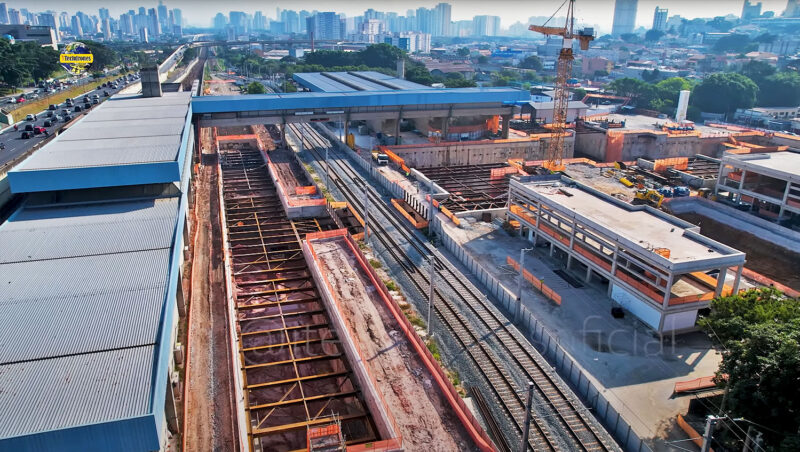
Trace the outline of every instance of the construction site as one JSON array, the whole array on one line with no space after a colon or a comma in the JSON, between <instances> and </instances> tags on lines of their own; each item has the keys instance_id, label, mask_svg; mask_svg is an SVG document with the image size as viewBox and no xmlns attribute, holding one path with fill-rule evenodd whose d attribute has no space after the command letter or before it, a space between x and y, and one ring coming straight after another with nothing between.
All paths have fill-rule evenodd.
<instances>
[{"instance_id":1,"label":"construction site","mask_svg":"<svg viewBox=\"0 0 800 452\"><path fill-rule=\"evenodd\" d=\"M219 181L208 196L219 198L221 248L229 321L230 392L235 434L242 450L322 450L324 443L342 450L482 450L517 450L521 441L528 450L659 450L664 440L698 436L683 419L691 399L686 392L711 390L721 357L697 326L715 298L757 287L774 286L793 296L800 287L792 269L800 262L795 212L794 137L717 123L695 124L685 121L685 93L674 121L620 113L586 118L574 113L567 89L558 89L569 73L573 47L563 47L555 96L549 113L503 91L435 90L371 71L294 74L304 91L295 95L267 94L257 100L201 97L193 104L206 140L200 145ZM594 38L590 31L532 26L530 30L577 40L582 50ZM769 172L777 160L785 173Z\"/></svg>"}]
</instances>

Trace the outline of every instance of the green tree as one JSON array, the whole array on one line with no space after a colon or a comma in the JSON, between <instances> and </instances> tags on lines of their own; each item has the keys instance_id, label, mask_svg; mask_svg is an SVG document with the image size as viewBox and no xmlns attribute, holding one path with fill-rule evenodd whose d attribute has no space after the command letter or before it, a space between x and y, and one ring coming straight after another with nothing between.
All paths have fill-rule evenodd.
<instances>
[{"instance_id":1,"label":"green tree","mask_svg":"<svg viewBox=\"0 0 800 452\"><path fill-rule=\"evenodd\" d=\"M653 82L659 79L660 77L660 72L658 68L656 68L651 71L645 70L643 70L641 75L643 80L647 82Z\"/></svg>"},{"instance_id":2,"label":"green tree","mask_svg":"<svg viewBox=\"0 0 800 452\"><path fill-rule=\"evenodd\" d=\"M585 89L581 88L575 88L573 92L573 99L576 100L581 100L586 96L587 92Z\"/></svg>"},{"instance_id":3,"label":"green tree","mask_svg":"<svg viewBox=\"0 0 800 452\"><path fill-rule=\"evenodd\" d=\"M631 43L638 43L642 40L640 36L634 33L625 33L620 35L620 40L621 38L624 42Z\"/></svg>"},{"instance_id":4,"label":"green tree","mask_svg":"<svg viewBox=\"0 0 800 452\"><path fill-rule=\"evenodd\" d=\"M267 92L265 87L260 83L254 81L250 83L245 87L244 91L248 94L263 94Z\"/></svg>"},{"instance_id":5,"label":"green tree","mask_svg":"<svg viewBox=\"0 0 800 452\"><path fill-rule=\"evenodd\" d=\"M542 70L543 66L541 60L538 56L532 55L527 57L519 63L518 67L526 69L532 69L538 72Z\"/></svg>"},{"instance_id":6,"label":"green tree","mask_svg":"<svg viewBox=\"0 0 800 452\"><path fill-rule=\"evenodd\" d=\"M488 56L482 55L477 58L477 63L480 64L486 64L489 62L489 58L487 57Z\"/></svg>"},{"instance_id":7,"label":"green tree","mask_svg":"<svg viewBox=\"0 0 800 452\"><path fill-rule=\"evenodd\" d=\"M87 48L93 54L93 61L88 69L91 71L100 71L107 67L111 67L119 63L119 54L106 45L93 41L83 41Z\"/></svg>"},{"instance_id":8,"label":"green tree","mask_svg":"<svg viewBox=\"0 0 800 452\"><path fill-rule=\"evenodd\" d=\"M695 89L692 95L694 105L706 112L728 114L732 113L738 108L751 108L755 103L758 92L758 86L749 78L737 73L716 73L705 78Z\"/></svg>"},{"instance_id":9,"label":"green tree","mask_svg":"<svg viewBox=\"0 0 800 452\"><path fill-rule=\"evenodd\" d=\"M467 58L470 54L470 50L466 47L462 47L458 49L457 48L456 54L459 56Z\"/></svg>"},{"instance_id":10,"label":"green tree","mask_svg":"<svg viewBox=\"0 0 800 452\"><path fill-rule=\"evenodd\" d=\"M649 105L650 101L656 97L656 91L654 86L644 81L632 78L621 78L609 83L608 90L620 96L629 97L635 102L637 106L645 108Z\"/></svg>"},{"instance_id":11,"label":"green tree","mask_svg":"<svg viewBox=\"0 0 800 452\"><path fill-rule=\"evenodd\" d=\"M800 440L800 300L786 297L775 289L763 288L746 291L734 296L718 298L712 301L710 316L700 319L698 323L722 349L723 360L717 373L717 382L721 387L727 385L726 414L733 418L742 417L769 426L769 430L760 429L765 436L767 450L785 451L796 450Z\"/></svg>"},{"instance_id":12,"label":"green tree","mask_svg":"<svg viewBox=\"0 0 800 452\"><path fill-rule=\"evenodd\" d=\"M744 34L730 34L732 35L725 36L719 39L713 46L713 50L720 53L730 52L743 53L750 50L753 46L748 36Z\"/></svg>"},{"instance_id":13,"label":"green tree","mask_svg":"<svg viewBox=\"0 0 800 452\"><path fill-rule=\"evenodd\" d=\"M665 34L663 31L654 29L649 29L645 34L645 41L650 42L656 42L662 38Z\"/></svg>"},{"instance_id":14,"label":"green tree","mask_svg":"<svg viewBox=\"0 0 800 452\"><path fill-rule=\"evenodd\" d=\"M452 88L473 87L477 84L472 80L467 80L462 73L455 72L453 73L448 73L445 77L443 82L447 88Z\"/></svg>"},{"instance_id":15,"label":"green tree","mask_svg":"<svg viewBox=\"0 0 800 452\"><path fill-rule=\"evenodd\" d=\"M410 81L428 86L434 83L433 78L430 73L422 63L410 61L406 65L406 79Z\"/></svg>"},{"instance_id":16,"label":"green tree","mask_svg":"<svg viewBox=\"0 0 800 452\"><path fill-rule=\"evenodd\" d=\"M786 106L793 107L800 104L800 76L795 72L787 71L768 76L763 83L759 84L758 105L765 107L773 107Z\"/></svg>"},{"instance_id":17,"label":"green tree","mask_svg":"<svg viewBox=\"0 0 800 452\"><path fill-rule=\"evenodd\" d=\"M358 64L364 64L370 67L378 67L395 68L398 60L405 58L405 52L399 48L386 43L371 45L359 53L360 60Z\"/></svg>"},{"instance_id":18,"label":"green tree","mask_svg":"<svg viewBox=\"0 0 800 452\"><path fill-rule=\"evenodd\" d=\"M763 61L752 60L745 64L744 64L739 72L752 80L761 88L766 78L776 73L775 67Z\"/></svg>"}]
</instances>

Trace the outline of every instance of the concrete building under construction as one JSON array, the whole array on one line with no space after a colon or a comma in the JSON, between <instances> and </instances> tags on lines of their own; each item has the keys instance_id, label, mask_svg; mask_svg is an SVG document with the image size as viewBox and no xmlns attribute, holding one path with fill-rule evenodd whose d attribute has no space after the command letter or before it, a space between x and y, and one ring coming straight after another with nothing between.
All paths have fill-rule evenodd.
<instances>
[{"instance_id":1,"label":"concrete building under construction","mask_svg":"<svg viewBox=\"0 0 800 452\"><path fill-rule=\"evenodd\" d=\"M522 235L535 243L547 243L551 253L563 257L567 269L585 269L586 279L598 278L608 285L608 294L617 303L659 333L678 332L694 329L699 311L708 308L711 299L719 295L737 291L744 263L744 254L701 235L697 227L649 206L633 206L569 179L556 176L528 176L511 179L509 195L509 218L519 221ZM734 280L727 285L729 271Z\"/></svg>"}]
</instances>

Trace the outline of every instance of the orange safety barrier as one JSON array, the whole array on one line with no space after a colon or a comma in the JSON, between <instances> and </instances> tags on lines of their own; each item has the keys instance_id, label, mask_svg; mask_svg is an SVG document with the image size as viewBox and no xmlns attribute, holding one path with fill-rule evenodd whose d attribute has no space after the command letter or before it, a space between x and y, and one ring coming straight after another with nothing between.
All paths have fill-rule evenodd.
<instances>
[{"instance_id":1,"label":"orange safety barrier","mask_svg":"<svg viewBox=\"0 0 800 452\"><path fill-rule=\"evenodd\" d=\"M290 198L287 200L287 204L292 207L315 206L325 206L327 201L323 198L309 199L294 199Z\"/></svg>"},{"instance_id":2,"label":"orange safety barrier","mask_svg":"<svg viewBox=\"0 0 800 452\"><path fill-rule=\"evenodd\" d=\"M533 287L543 294L547 298L559 305L561 305L562 298L559 294L547 286L542 281L527 270L522 269L523 278L533 285ZM521 265L508 255L506 261L515 271L519 272Z\"/></svg>"},{"instance_id":3,"label":"orange safety barrier","mask_svg":"<svg viewBox=\"0 0 800 452\"><path fill-rule=\"evenodd\" d=\"M346 447L346 452L377 452L399 450L402 448L402 440L394 438L396 439L391 439L369 442L369 443L354 445L350 445Z\"/></svg>"},{"instance_id":4,"label":"orange safety barrier","mask_svg":"<svg viewBox=\"0 0 800 452\"><path fill-rule=\"evenodd\" d=\"M380 146L378 147L381 152L386 154L390 160L399 165L404 165L404 159L400 157L389 149L388 147L384 146Z\"/></svg>"},{"instance_id":5,"label":"orange safety barrier","mask_svg":"<svg viewBox=\"0 0 800 452\"><path fill-rule=\"evenodd\" d=\"M538 228L568 247L570 241L567 237L556 231L550 227L540 222Z\"/></svg>"},{"instance_id":6,"label":"orange safety barrier","mask_svg":"<svg viewBox=\"0 0 800 452\"><path fill-rule=\"evenodd\" d=\"M612 267L611 264L603 260L592 252L579 243L574 243L573 249L580 254L602 268L610 272Z\"/></svg>"},{"instance_id":7,"label":"orange safety barrier","mask_svg":"<svg viewBox=\"0 0 800 452\"><path fill-rule=\"evenodd\" d=\"M335 201L333 202L329 202L329 206L333 209L345 208L348 207L348 203L346 202L339 202Z\"/></svg>"},{"instance_id":8,"label":"orange safety barrier","mask_svg":"<svg viewBox=\"0 0 800 452\"><path fill-rule=\"evenodd\" d=\"M401 309L375 271L367 262L366 258L360 250L354 240L348 235L344 236L353 254L375 287L392 315L398 323L409 342L421 359L458 418L478 448L482 451L494 451L493 445L487 434L456 391L445 373L416 332L413 326L401 311Z\"/></svg>"},{"instance_id":9,"label":"orange safety barrier","mask_svg":"<svg viewBox=\"0 0 800 452\"><path fill-rule=\"evenodd\" d=\"M689 275L695 279L713 289L716 289L717 280L710 276L702 272L693 272ZM728 285L723 285L723 288L721 292L722 296L729 296L732 292L732 287Z\"/></svg>"},{"instance_id":10,"label":"orange safety barrier","mask_svg":"<svg viewBox=\"0 0 800 452\"><path fill-rule=\"evenodd\" d=\"M313 186L299 186L295 187L295 193L298 195L313 195L317 193L317 189L316 186L311 185Z\"/></svg>"},{"instance_id":11,"label":"orange safety barrier","mask_svg":"<svg viewBox=\"0 0 800 452\"><path fill-rule=\"evenodd\" d=\"M657 292L646 285L642 282L635 279L625 274L620 270L616 270L615 276L630 285L643 294L647 296L655 301L660 304L663 303L664 297Z\"/></svg>"},{"instance_id":12,"label":"orange safety barrier","mask_svg":"<svg viewBox=\"0 0 800 452\"><path fill-rule=\"evenodd\" d=\"M509 209L511 213L512 213L522 218L526 221L532 225L536 223L536 219L525 210L521 207L516 205L511 205Z\"/></svg>"},{"instance_id":13,"label":"orange safety barrier","mask_svg":"<svg viewBox=\"0 0 800 452\"><path fill-rule=\"evenodd\" d=\"M689 436L690 440L694 443L699 447L702 447L703 437L691 426L687 423L680 413L677 417L677 423L685 433ZM710 448L708 451L713 452L713 449Z\"/></svg>"},{"instance_id":14,"label":"orange safety barrier","mask_svg":"<svg viewBox=\"0 0 800 452\"><path fill-rule=\"evenodd\" d=\"M324 239L336 237L342 237L347 235L347 229L336 229L334 230L324 231L310 232L306 234L306 241L310 241L318 239Z\"/></svg>"},{"instance_id":15,"label":"orange safety barrier","mask_svg":"<svg viewBox=\"0 0 800 452\"><path fill-rule=\"evenodd\" d=\"M518 169L512 166L508 167L494 168L490 170L490 179L501 179L509 174L513 174L517 173Z\"/></svg>"},{"instance_id":16,"label":"orange safety barrier","mask_svg":"<svg viewBox=\"0 0 800 452\"><path fill-rule=\"evenodd\" d=\"M690 392L713 388L717 386L714 380L715 376L706 376L686 381L676 382L674 386L674 393L679 394L679 393Z\"/></svg>"},{"instance_id":17,"label":"orange safety barrier","mask_svg":"<svg viewBox=\"0 0 800 452\"><path fill-rule=\"evenodd\" d=\"M217 138L218 141L227 141L248 140L257 140L257 135L253 134L245 134L243 135L219 135Z\"/></svg>"}]
</instances>

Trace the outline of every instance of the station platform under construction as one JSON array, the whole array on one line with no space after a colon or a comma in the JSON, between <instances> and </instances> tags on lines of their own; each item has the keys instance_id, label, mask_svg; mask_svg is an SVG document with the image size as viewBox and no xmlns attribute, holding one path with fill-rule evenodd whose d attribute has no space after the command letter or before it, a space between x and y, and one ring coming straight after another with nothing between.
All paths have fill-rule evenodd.
<instances>
[{"instance_id":1,"label":"station platform under construction","mask_svg":"<svg viewBox=\"0 0 800 452\"><path fill-rule=\"evenodd\" d=\"M248 443L251 450L262 451L304 449L307 445L310 429L335 424L348 445L368 443L381 439L374 420L329 318L301 250L300 240L307 232L320 231L323 226L315 219L297 223L287 218L273 182L265 166L264 158L258 149L229 142L230 146L222 145L220 149L220 195L223 201L223 229L229 299L235 330L237 365L242 371L240 383Z\"/></svg>"}]
</instances>

